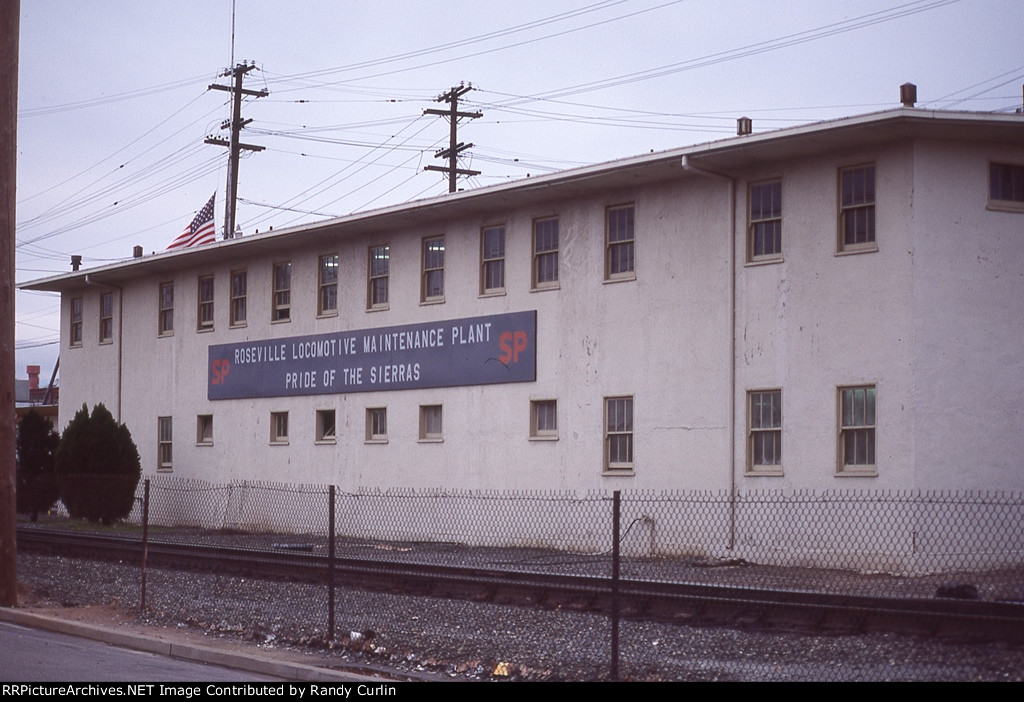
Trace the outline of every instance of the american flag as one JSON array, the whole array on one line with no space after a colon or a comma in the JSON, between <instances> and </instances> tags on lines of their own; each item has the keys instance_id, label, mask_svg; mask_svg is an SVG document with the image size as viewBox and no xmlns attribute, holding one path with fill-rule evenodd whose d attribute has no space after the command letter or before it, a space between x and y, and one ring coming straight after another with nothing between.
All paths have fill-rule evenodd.
<instances>
[{"instance_id":1,"label":"american flag","mask_svg":"<svg viewBox=\"0 0 1024 702\"><path fill-rule=\"evenodd\" d=\"M214 222L215 192L206 204L178 237L166 249L172 250L198 246L203 244L215 242L216 238L216 228Z\"/></svg>"}]
</instances>

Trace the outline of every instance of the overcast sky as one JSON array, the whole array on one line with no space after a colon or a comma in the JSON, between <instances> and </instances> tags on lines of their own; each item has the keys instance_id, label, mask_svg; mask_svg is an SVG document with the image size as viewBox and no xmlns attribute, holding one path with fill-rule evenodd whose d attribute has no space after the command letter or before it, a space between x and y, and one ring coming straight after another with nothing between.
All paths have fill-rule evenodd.
<instances>
[{"instance_id":1,"label":"overcast sky","mask_svg":"<svg viewBox=\"0 0 1024 702\"><path fill-rule=\"evenodd\" d=\"M287 0L236 0L232 47L232 1L22 0L19 80L17 281L22 282L68 271L70 254L82 254L87 268L126 258L137 243L147 252L163 250L216 191L218 226L223 217L227 149L202 143L206 136L227 136L219 127L229 116L229 93L209 89L234 62L256 62L244 86L270 95L245 100L243 142L266 146L240 163L238 222L247 234L446 193L444 175L422 170L448 142L448 123L422 110L445 107L434 100L454 85L472 84L459 107L484 116L459 123L459 140L475 144L462 166L483 172L459 185L476 188L561 169L728 137L740 115L753 118L755 132L896 107L902 82L918 84L919 108L1012 112L1022 105L1024 4L1017 0L473 0ZM16 302L17 377L33 362L48 376L58 353L58 297L19 291Z\"/></svg>"}]
</instances>

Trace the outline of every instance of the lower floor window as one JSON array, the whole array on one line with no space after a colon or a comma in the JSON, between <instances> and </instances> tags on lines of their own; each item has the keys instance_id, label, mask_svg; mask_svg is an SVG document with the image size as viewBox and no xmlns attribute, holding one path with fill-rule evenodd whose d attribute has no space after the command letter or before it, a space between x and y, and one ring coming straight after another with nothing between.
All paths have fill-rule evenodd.
<instances>
[{"instance_id":1,"label":"lower floor window","mask_svg":"<svg viewBox=\"0 0 1024 702\"><path fill-rule=\"evenodd\" d=\"M425 441L439 441L443 439L442 422L442 405L424 405L420 407L420 428L419 439Z\"/></svg>"},{"instance_id":2,"label":"lower floor window","mask_svg":"<svg viewBox=\"0 0 1024 702\"><path fill-rule=\"evenodd\" d=\"M197 415L197 436L196 443L200 445L213 445L213 415Z\"/></svg>"},{"instance_id":3,"label":"lower floor window","mask_svg":"<svg viewBox=\"0 0 1024 702\"><path fill-rule=\"evenodd\" d=\"M751 473L764 472L781 472L782 466L782 409L781 390L768 390L749 392L749 427L748 442L749 446L748 469Z\"/></svg>"},{"instance_id":4,"label":"lower floor window","mask_svg":"<svg viewBox=\"0 0 1024 702\"><path fill-rule=\"evenodd\" d=\"M331 408L326 410L317 410L316 415L316 438L317 442L330 443L335 443L336 439L336 412Z\"/></svg>"},{"instance_id":5,"label":"lower floor window","mask_svg":"<svg viewBox=\"0 0 1024 702\"><path fill-rule=\"evenodd\" d=\"M530 437L537 439L558 439L557 418L557 400L538 400L531 402L531 424Z\"/></svg>"},{"instance_id":6,"label":"lower floor window","mask_svg":"<svg viewBox=\"0 0 1024 702\"><path fill-rule=\"evenodd\" d=\"M387 442L388 438L387 421L387 409L384 407L366 408L366 432L365 437L367 442L375 443L382 443Z\"/></svg>"},{"instance_id":7,"label":"lower floor window","mask_svg":"<svg viewBox=\"0 0 1024 702\"><path fill-rule=\"evenodd\" d=\"M158 471L172 471L172 434L173 428L172 417L158 417Z\"/></svg>"},{"instance_id":8,"label":"lower floor window","mask_svg":"<svg viewBox=\"0 0 1024 702\"><path fill-rule=\"evenodd\" d=\"M604 434L605 460L605 470L610 472L617 471L632 471L634 467L633 444L633 397L605 397L605 430Z\"/></svg>"},{"instance_id":9,"label":"lower floor window","mask_svg":"<svg viewBox=\"0 0 1024 702\"><path fill-rule=\"evenodd\" d=\"M840 420L839 435L839 453L840 457L839 472L844 473L874 473L876 466L875 435L876 409L876 388L872 385L867 386L847 387L839 389Z\"/></svg>"},{"instance_id":10,"label":"lower floor window","mask_svg":"<svg viewBox=\"0 0 1024 702\"><path fill-rule=\"evenodd\" d=\"M270 426L270 442L273 444L288 444L288 412L272 412Z\"/></svg>"}]
</instances>

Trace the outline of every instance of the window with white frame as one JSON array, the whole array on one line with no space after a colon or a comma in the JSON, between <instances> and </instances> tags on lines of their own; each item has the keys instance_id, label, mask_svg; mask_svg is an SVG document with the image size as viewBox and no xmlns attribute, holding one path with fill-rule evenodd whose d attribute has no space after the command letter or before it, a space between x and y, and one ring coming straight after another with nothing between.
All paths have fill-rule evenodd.
<instances>
[{"instance_id":1,"label":"window with white frame","mask_svg":"<svg viewBox=\"0 0 1024 702\"><path fill-rule=\"evenodd\" d=\"M336 443L336 411L333 409L316 410L316 441L319 443Z\"/></svg>"},{"instance_id":2,"label":"window with white frame","mask_svg":"<svg viewBox=\"0 0 1024 702\"><path fill-rule=\"evenodd\" d=\"M839 252L873 251L877 249L876 238L875 208L876 198L875 168L874 163L841 169L839 177L840 193Z\"/></svg>"},{"instance_id":3,"label":"window with white frame","mask_svg":"<svg viewBox=\"0 0 1024 702\"><path fill-rule=\"evenodd\" d=\"M606 213L605 279L610 281L617 280L626 280L635 278L635 231L634 227L635 213L635 208L633 204L608 207Z\"/></svg>"},{"instance_id":4,"label":"window with white frame","mask_svg":"<svg viewBox=\"0 0 1024 702\"><path fill-rule=\"evenodd\" d=\"M604 434L605 471L613 473L621 471L628 472L634 470L633 441L633 398L629 396L607 397L604 402L605 417Z\"/></svg>"},{"instance_id":5,"label":"window with white frame","mask_svg":"<svg viewBox=\"0 0 1024 702\"><path fill-rule=\"evenodd\" d=\"M483 227L481 234L481 294L494 294L504 292L505 286L505 225Z\"/></svg>"},{"instance_id":6,"label":"window with white frame","mask_svg":"<svg viewBox=\"0 0 1024 702\"><path fill-rule=\"evenodd\" d=\"M162 336L172 335L174 328L174 285L172 282L160 283L159 290L159 305L158 328L158 334Z\"/></svg>"},{"instance_id":7,"label":"window with white frame","mask_svg":"<svg viewBox=\"0 0 1024 702\"><path fill-rule=\"evenodd\" d=\"M533 275L532 284L534 289L543 289L558 288L559 284L559 221L557 216L535 220L533 224Z\"/></svg>"},{"instance_id":8,"label":"window with white frame","mask_svg":"<svg viewBox=\"0 0 1024 702\"><path fill-rule=\"evenodd\" d=\"M757 390L748 392L748 473L778 474L782 474L782 390Z\"/></svg>"},{"instance_id":9,"label":"window with white frame","mask_svg":"<svg viewBox=\"0 0 1024 702\"><path fill-rule=\"evenodd\" d=\"M749 188L749 223L748 262L779 260L782 256L782 184L780 180L751 184Z\"/></svg>"},{"instance_id":10,"label":"window with white frame","mask_svg":"<svg viewBox=\"0 0 1024 702\"><path fill-rule=\"evenodd\" d=\"M247 270L239 270L231 272L231 295L230 326L237 327L245 326L247 319Z\"/></svg>"},{"instance_id":11,"label":"window with white frame","mask_svg":"<svg viewBox=\"0 0 1024 702\"><path fill-rule=\"evenodd\" d=\"M840 387L838 391L839 409L839 461L838 470L840 474L863 474L874 475L876 471L876 387L872 385Z\"/></svg>"},{"instance_id":12,"label":"window with white frame","mask_svg":"<svg viewBox=\"0 0 1024 702\"><path fill-rule=\"evenodd\" d=\"M318 315L323 316L336 315L338 310L337 300L338 290L339 254L327 254L319 257L318 274L318 298L317 307Z\"/></svg>"},{"instance_id":13,"label":"window with white frame","mask_svg":"<svg viewBox=\"0 0 1024 702\"><path fill-rule=\"evenodd\" d=\"M422 279L421 302L439 302L444 300L445 239L443 236L427 238L423 240L422 261Z\"/></svg>"},{"instance_id":14,"label":"window with white frame","mask_svg":"<svg viewBox=\"0 0 1024 702\"><path fill-rule=\"evenodd\" d=\"M198 294L197 327L197 331L206 331L213 330L214 326L214 278L211 274L210 276L200 276L198 279Z\"/></svg>"},{"instance_id":15,"label":"window with white frame","mask_svg":"<svg viewBox=\"0 0 1024 702\"><path fill-rule=\"evenodd\" d=\"M173 429L172 417L167 416L163 417L158 417L158 461L157 470L163 472L170 472L172 469L172 460L173 456L172 449L173 443L172 441Z\"/></svg>"},{"instance_id":16,"label":"window with white frame","mask_svg":"<svg viewBox=\"0 0 1024 702\"><path fill-rule=\"evenodd\" d=\"M213 415L207 414L197 415L197 433L196 444L206 446L213 445Z\"/></svg>"},{"instance_id":17,"label":"window with white frame","mask_svg":"<svg viewBox=\"0 0 1024 702\"><path fill-rule=\"evenodd\" d=\"M281 262L273 264L272 322L290 321L291 264L290 262Z\"/></svg>"},{"instance_id":18,"label":"window with white frame","mask_svg":"<svg viewBox=\"0 0 1024 702\"><path fill-rule=\"evenodd\" d=\"M365 439L367 443L386 443L388 439L387 410L386 407L374 407L366 409L366 426Z\"/></svg>"},{"instance_id":19,"label":"window with white frame","mask_svg":"<svg viewBox=\"0 0 1024 702\"><path fill-rule=\"evenodd\" d=\"M73 298L70 302L70 322L69 345L73 347L77 347L82 345L83 323L83 298Z\"/></svg>"},{"instance_id":20,"label":"window with white frame","mask_svg":"<svg viewBox=\"0 0 1024 702\"><path fill-rule=\"evenodd\" d=\"M421 441L441 441L443 438L442 409L442 405L422 405L420 408L420 416L419 437Z\"/></svg>"},{"instance_id":21,"label":"window with white frame","mask_svg":"<svg viewBox=\"0 0 1024 702\"><path fill-rule=\"evenodd\" d=\"M109 292L100 294L99 343L108 343L112 341L113 331L113 294Z\"/></svg>"},{"instance_id":22,"label":"window with white frame","mask_svg":"<svg viewBox=\"0 0 1024 702\"><path fill-rule=\"evenodd\" d=\"M1024 212L1024 165L1019 165L996 163L989 163L989 207L995 209Z\"/></svg>"},{"instance_id":23,"label":"window with white frame","mask_svg":"<svg viewBox=\"0 0 1024 702\"><path fill-rule=\"evenodd\" d=\"M288 412L272 412L270 416L270 444L287 444L289 441Z\"/></svg>"},{"instance_id":24,"label":"window with white frame","mask_svg":"<svg viewBox=\"0 0 1024 702\"><path fill-rule=\"evenodd\" d=\"M388 309L389 303L390 245L378 245L369 248L368 269L368 285L367 306L369 310L382 309Z\"/></svg>"},{"instance_id":25,"label":"window with white frame","mask_svg":"<svg viewBox=\"0 0 1024 702\"><path fill-rule=\"evenodd\" d=\"M557 401L552 399L531 401L530 432L531 439L554 440L558 438L557 412Z\"/></svg>"}]
</instances>

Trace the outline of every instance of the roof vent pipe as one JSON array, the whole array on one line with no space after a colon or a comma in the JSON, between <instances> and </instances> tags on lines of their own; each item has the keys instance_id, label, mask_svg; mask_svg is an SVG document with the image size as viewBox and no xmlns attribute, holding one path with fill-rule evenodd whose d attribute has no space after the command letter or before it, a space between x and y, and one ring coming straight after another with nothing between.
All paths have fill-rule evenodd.
<instances>
[{"instance_id":1,"label":"roof vent pipe","mask_svg":"<svg viewBox=\"0 0 1024 702\"><path fill-rule=\"evenodd\" d=\"M82 255L71 255L71 263L72 271L79 271L82 261Z\"/></svg>"},{"instance_id":2,"label":"roof vent pipe","mask_svg":"<svg viewBox=\"0 0 1024 702\"><path fill-rule=\"evenodd\" d=\"M908 82L900 86L900 99L903 106L913 108L917 100L917 85Z\"/></svg>"},{"instance_id":3,"label":"roof vent pipe","mask_svg":"<svg viewBox=\"0 0 1024 702\"><path fill-rule=\"evenodd\" d=\"M737 136L744 136L752 133L752 119L748 117L742 117L737 119Z\"/></svg>"},{"instance_id":4,"label":"roof vent pipe","mask_svg":"<svg viewBox=\"0 0 1024 702\"><path fill-rule=\"evenodd\" d=\"M143 255L143 247L140 245L135 245L133 248L133 258L141 258Z\"/></svg>"}]
</instances>

